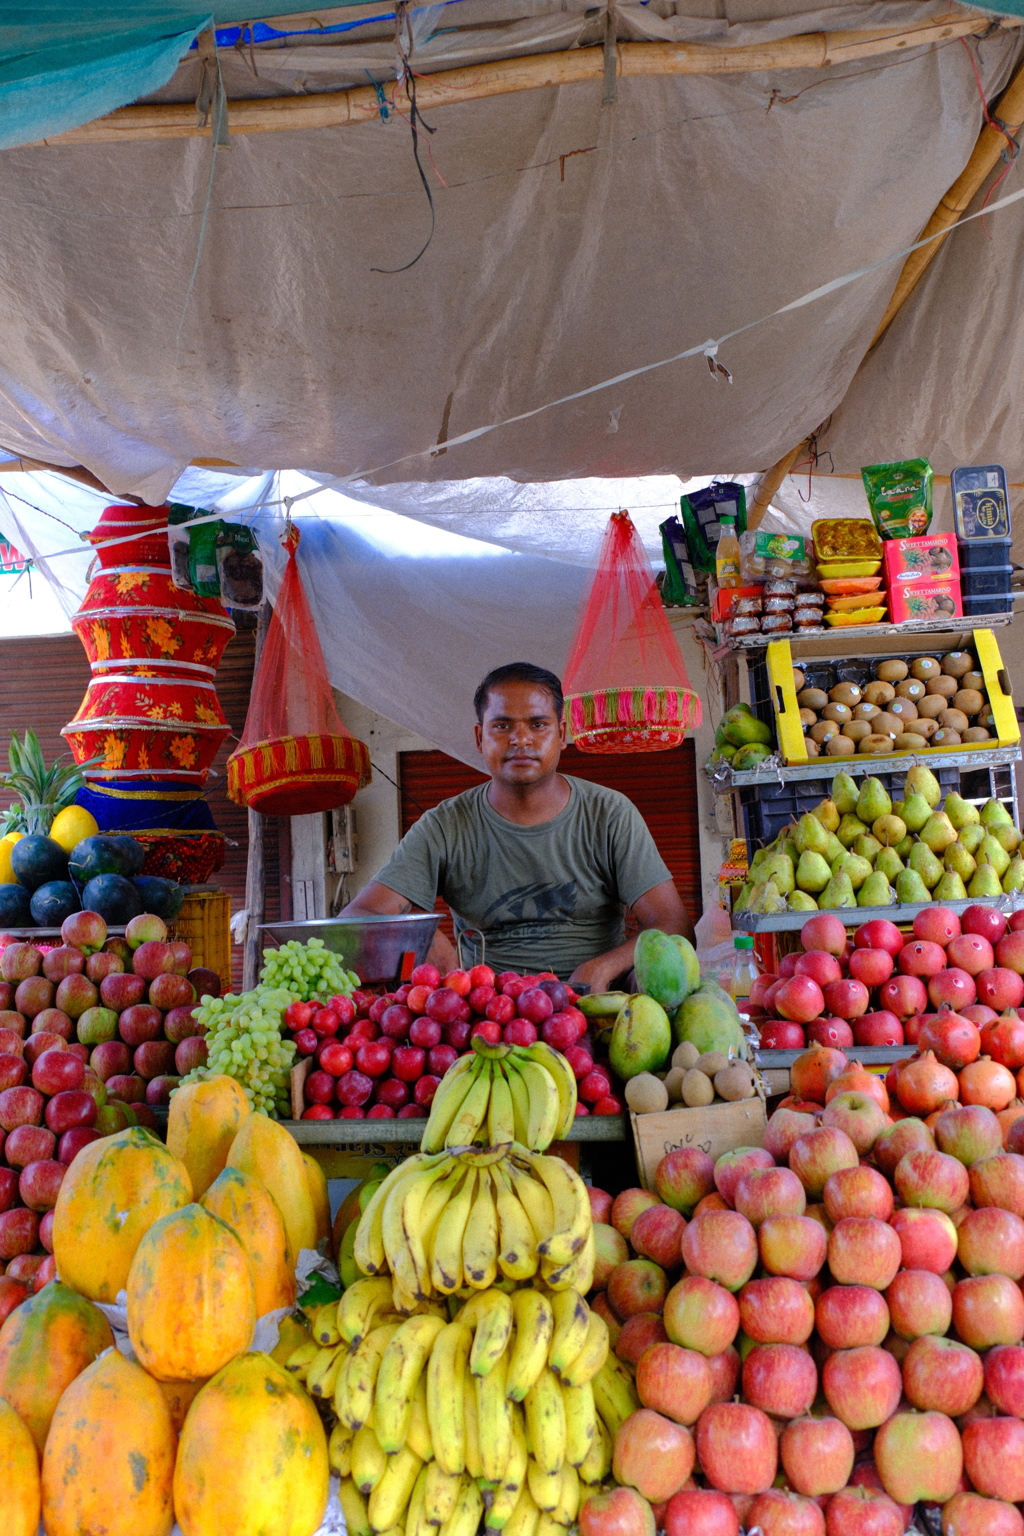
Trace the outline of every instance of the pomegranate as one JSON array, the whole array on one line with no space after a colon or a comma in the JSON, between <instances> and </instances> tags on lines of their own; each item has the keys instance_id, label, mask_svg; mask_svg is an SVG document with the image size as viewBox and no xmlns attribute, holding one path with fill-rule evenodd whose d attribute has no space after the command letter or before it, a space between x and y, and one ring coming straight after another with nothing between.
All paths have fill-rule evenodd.
<instances>
[{"instance_id":1,"label":"pomegranate","mask_svg":"<svg viewBox=\"0 0 1024 1536\"><path fill-rule=\"evenodd\" d=\"M920 1050L933 1052L937 1060L945 1066L957 1071L976 1060L981 1050L980 1034L976 1025L955 1012L946 1004L921 1029L918 1042Z\"/></svg>"},{"instance_id":2,"label":"pomegranate","mask_svg":"<svg viewBox=\"0 0 1024 1536\"><path fill-rule=\"evenodd\" d=\"M996 1017L995 1021L982 1025L980 1035L981 1050L998 1063L1014 1071L1024 1066L1024 1023L1015 1010L1011 1009Z\"/></svg>"},{"instance_id":3,"label":"pomegranate","mask_svg":"<svg viewBox=\"0 0 1024 1536\"><path fill-rule=\"evenodd\" d=\"M980 1104L996 1112L1006 1108L1016 1095L1016 1082L1012 1073L1004 1066L994 1061L989 1056L982 1056L961 1070L959 1082L959 1098L966 1104Z\"/></svg>"},{"instance_id":4,"label":"pomegranate","mask_svg":"<svg viewBox=\"0 0 1024 1536\"><path fill-rule=\"evenodd\" d=\"M960 1099L960 1087L956 1075L939 1061L931 1050L925 1050L921 1055L902 1066L896 1085L897 1096L902 1107L913 1115L928 1116L948 1101ZM1006 1100L1013 1096L1011 1091Z\"/></svg>"},{"instance_id":5,"label":"pomegranate","mask_svg":"<svg viewBox=\"0 0 1024 1536\"><path fill-rule=\"evenodd\" d=\"M845 1054L840 1050L815 1044L794 1061L791 1068L791 1093L797 1098L823 1104L828 1085L845 1070L848 1064Z\"/></svg>"}]
</instances>

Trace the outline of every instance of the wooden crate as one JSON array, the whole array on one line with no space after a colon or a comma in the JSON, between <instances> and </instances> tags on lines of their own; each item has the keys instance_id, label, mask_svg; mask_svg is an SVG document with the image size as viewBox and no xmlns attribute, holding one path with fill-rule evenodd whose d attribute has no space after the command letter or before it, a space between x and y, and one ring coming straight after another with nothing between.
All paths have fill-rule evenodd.
<instances>
[{"instance_id":1,"label":"wooden crate","mask_svg":"<svg viewBox=\"0 0 1024 1536\"><path fill-rule=\"evenodd\" d=\"M763 1146L767 1118L764 1101L758 1096L745 1100L718 1103L696 1108L678 1108L658 1113L642 1115L630 1114L640 1180L644 1188L653 1189L656 1166L666 1153L685 1147L698 1147L713 1159L740 1146Z\"/></svg>"},{"instance_id":2,"label":"wooden crate","mask_svg":"<svg viewBox=\"0 0 1024 1536\"><path fill-rule=\"evenodd\" d=\"M232 964L230 923L231 905L230 895L226 891L212 888L191 890L185 897L180 914L172 926L173 936L188 943L192 951L192 966L209 968L219 976L225 993L232 989Z\"/></svg>"}]
</instances>

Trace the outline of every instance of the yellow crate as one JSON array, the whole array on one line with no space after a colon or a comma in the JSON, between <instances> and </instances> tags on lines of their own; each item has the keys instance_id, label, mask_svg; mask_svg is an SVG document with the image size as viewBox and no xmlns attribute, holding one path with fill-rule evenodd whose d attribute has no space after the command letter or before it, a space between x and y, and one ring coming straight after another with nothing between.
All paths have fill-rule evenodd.
<instances>
[{"instance_id":1,"label":"yellow crate","mask_svg":"<svg viewBox=\"0 0 1024 1536\"><path fill-rule=\"evenodd\" d=\"M885 760L891 756L926 759L931 756L973 752L1018 744L1021 738L1012 696L1012 686L993 631L980 628L973 633L974 650L984 679L986 695L993 714L993 735L986 741L953 747L925 748L910 753L894 748L892 753L879 754ZM799 707L793 682L793 659L789 640L771 641L767 648L766 662L775 710L779 751L785 763L795 765L819 762L834 765L834 771L840 771L845 758L808 758L804 746L804 731L799 719ZM893 653L901 657L931 654L927 646L915 644L911 650ZM891 659L880 655L870 660ZM913 636L915 641L926 637Z\"/></svg>"},{"instance_id":2,"label":"yellow crate","mask_svg":"<svg viewBox=\"0 0 1024 1536\"><path fill-rule=\"evenodd\" d=\"M193 966L209 968L221 978L223 992L232 991L232 964L230 923L231 903L229 894L223 890L194 891L186 895L180 914L172 926L173 936L188 943L192 949Z\"/></svg>"}]
</instances>

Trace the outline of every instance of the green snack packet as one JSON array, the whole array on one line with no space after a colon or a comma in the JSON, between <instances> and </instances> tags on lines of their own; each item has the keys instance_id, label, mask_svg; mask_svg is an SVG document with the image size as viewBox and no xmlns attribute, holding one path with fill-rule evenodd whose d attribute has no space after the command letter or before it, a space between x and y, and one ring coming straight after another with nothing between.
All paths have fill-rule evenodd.
<instances>
[{"instance_id":1,"label":"green snack packet","mask_svg":"<svg viewBox=\"0 0 1024 1536\"><path fill-rule=\"evenodd\" d=\"M189 567L192 589L199 596L220 597L221 591L217 555L218 540L224 531L225 525L221 520L189 526Z\"/></svg>"},{"instance_id":2,"label":"green snack packet","mask_svg":"<svg viewBox=\"0 0 1024 1536\"><path fill-rule=\"evenodd\" d=\"M873 520L881 539L900 539L922 535L928 532L932 513L932 489L933 471L927 459L917 459L862 467L862 478Z\"/></svg>"},{"instance_id":3,"label":"green snack packet","mask_svg":"<svg viewBox=\"0 0 1024 1536\"><path fill-rule=\"evenodd\" d=\"M746 532L746 512L745 489L739 482L714 481L708 486L681 496L681 509L686 540L694 571L714 575L716 568L715 554L721 530L721 517L733 519L736 536Z\"/></svg>"},{"instance_id":4,"label":"green snack packet","mask_svg":"<svg viewBox=\"0 0 1024 1536\"><path fill-rule=\"evenodd\" d=\"M687 539L678 518L672 516L659 526L666 569L662 595L666 604L678 606L698 606L701 600L698 581L690 556Z\"/></svg>"}]
</instances>

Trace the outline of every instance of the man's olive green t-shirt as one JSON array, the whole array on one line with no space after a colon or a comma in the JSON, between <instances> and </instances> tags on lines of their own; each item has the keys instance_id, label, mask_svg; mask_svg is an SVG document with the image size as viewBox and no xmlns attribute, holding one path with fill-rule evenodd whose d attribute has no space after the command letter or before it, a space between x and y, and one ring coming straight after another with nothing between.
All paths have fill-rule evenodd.
<instances>
[{"instance_id":1,"label":"man's olive green t-shirt","mask_svg":"<svg viewBox=\"0 0 1024 1536\"><path fill-rule=\"evenodd\" d=\"M565 775L571 796L560 814L540 825L520 826L498 815L487 801L487 782L439 804L414 824L376 880L429 912L440 894L452 909L457 933L475 927L485 935L487 963L499 971L511 968L526 973L547 969L567 979L576 966L622 943L624 935L623 909L671 876L642 817L630 800L616 791ZM471 935L462 942L467 964L479 959L479 944Z\"/></svg>"}]
</instances>

